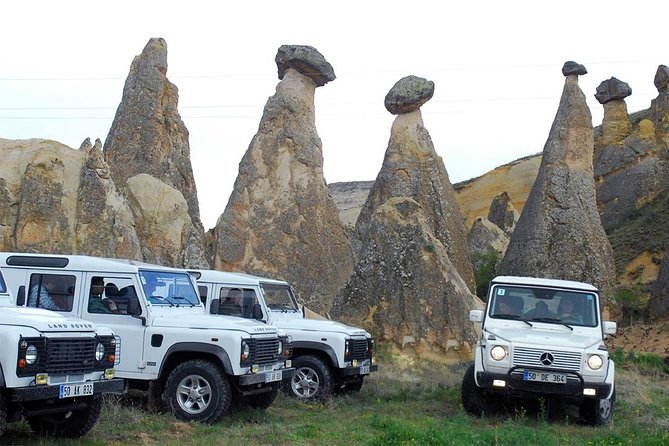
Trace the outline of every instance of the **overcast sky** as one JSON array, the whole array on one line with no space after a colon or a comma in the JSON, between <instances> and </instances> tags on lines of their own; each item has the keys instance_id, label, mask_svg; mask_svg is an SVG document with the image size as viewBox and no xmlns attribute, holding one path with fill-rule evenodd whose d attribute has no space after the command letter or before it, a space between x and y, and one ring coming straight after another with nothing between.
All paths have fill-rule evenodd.
<instances>
[{"instance_id":1,"label":"overcast sky","mask_svg":"<svg viewBox=\"0 0 669 446\"><path fill-rule=\"evenodd\" d=\"M435 96L420 109L436 149L442 157L453 183L477 176L514 159L541 151L554 118L564 82L560 67L569 59L584 64L589 73L579 79L597 126L601 123L603 108L594 98L596 86L612 75L630 84L634 94L626 100L630 112L647 108L657 93L652 81L659 64L669 65L668 1L461 1L292 1L184 2L124 1L102 2L66 1L3 2L0 35L0 139L46 138L77 148L85 138L106 140L131 62L151 37L164 37L168 46L168 78L180 89L179 111L190 133L191 156L205 230L212 227L224 209L238 171L238 164L258 128L264 105L278 82L274 58L280 44L314 45L333 66L338 79L316 90L316 125L323 144L325 178L327 182L374 180L380 168L394 117L383 108L384 96L398 79L411 74L435 81Z\"/></svg>"}]
</instances>

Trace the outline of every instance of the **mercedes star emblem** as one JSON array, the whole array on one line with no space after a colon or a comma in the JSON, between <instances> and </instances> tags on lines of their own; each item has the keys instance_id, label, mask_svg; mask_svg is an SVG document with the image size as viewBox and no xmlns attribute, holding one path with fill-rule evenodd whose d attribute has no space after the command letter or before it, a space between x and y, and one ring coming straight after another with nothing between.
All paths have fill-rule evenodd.
<instances>
[{"instance_id":1,"label":"mercedes star emblem","mask_svg":"<svg viewBox=\"0 0 669 446\"><path fill-rule=\"evenodd\" d=\"M544 352L540 357L540 361L543 365L548 366L554 363L554 356L549 352Z\"/></svg>"}]
</instances>

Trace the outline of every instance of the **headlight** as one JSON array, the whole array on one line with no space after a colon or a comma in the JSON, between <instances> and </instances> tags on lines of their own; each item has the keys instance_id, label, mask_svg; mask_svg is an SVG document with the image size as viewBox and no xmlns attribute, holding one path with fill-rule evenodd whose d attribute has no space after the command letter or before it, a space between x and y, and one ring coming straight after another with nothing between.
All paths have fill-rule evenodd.
<instances>
[{"instance_id":1,"label":"headlight","mask_svg":"<svg viewBox=\"0 0 669 446\"><path fill-rule=\"evenodd\" d=\"M27 364L32 365L36 362L38 358L37 349L35 346L31 345L27 347L25 355L25 359Z\"/></svg>"},{"instance_id":2,"label":"headlight","mask_svg":"<svg viewBox=\"0 0 669 446\"><path fill-rule=\"evenodd\" d=\"M492 358L497 361L500 361L505 358L506 354L506 350L501 346L500 347L499 345L492 348L490 353Z\"/></svg>"},{"instance_id":3,"label":"headlight","mask_svg":"<svg viewBox=\"0 0 669 446\"><path fill-rule=\"evenodd\" d=\"M241 356L240 358L241 362L245 362L249 359L250 355L250 348L249 344L245 341L242 341L241 348Z\"/></svg>"},{"instance_id":4,"label":"headlight","mask_svg":"<svg viewBox=\"0 0 669 446\"><path fill-rule=\"evenodd\" d=\"M589 356L587 360L587 363L590 368L594 370L597 370L601 368L603 364L603 360L602 360L601 356L594 354L590 356Z\"/></svg>"},{"instance_id":5,"label":"headlight","mask_svg":"<svg viewBox=\"0 0 669 446\"><path fill-rule=\"evenodd\" d=\"M97 361L101 361L104 357L105 351L105 347L103 343L99 343L96 345L95 354L95 358Z\"/></svg>"}]
</instances>

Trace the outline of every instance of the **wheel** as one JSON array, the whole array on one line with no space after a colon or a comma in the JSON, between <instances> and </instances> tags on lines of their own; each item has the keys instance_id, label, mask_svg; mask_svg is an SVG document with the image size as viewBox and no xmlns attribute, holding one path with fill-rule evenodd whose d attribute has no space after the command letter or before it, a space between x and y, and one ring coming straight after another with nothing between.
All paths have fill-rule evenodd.
<instances>
[{"instance_id":1,"label":"wheel","mask_svg":"<svg viewBox=\"0 0 669 446\"><path fill-rule=\"evenodd\" d=\"M165 384L163 380L157 380L149 382L148 394L147 407L149 411L154 412L160 413L164 412L168 410L164 397Z\"/></svg>"},{"instance_id":2,"label":"wheel","mask_svg":"<svg viewBox=\"0 0 669 446\"><path fill-rule=\"evenodd\" d=\"M332 393L332 378L330 369L321 359L315 356L307 355L295 358L292 362L295 369L295 374L286 385L286 390L289 396L302 400L319 400L323 401L328 399Z\"/></svg>"},{"instance_id":3,"label":"wheel","mask_svg":"<svg viewBox=\"0 0 669 446\"><path fill-rule=\"evenodd\" d=\"M616 394L615 387L610 398L602 399L584 399L581 404L579 412L581 417L586 423L597 426L606 425L612 421L615 409Z\"/></svg>"},{"instance_id":4,"label":"wheel","mask_svg":"<svg viewBox=\"0 0 669 446\"><path fill-rule=\"evenodd\" d=\"M49 435L61 438L78 438L86 434L94 425L99 417L102 406L102 399L99 397L90 397L87 402L87 407L84 409L67 411L58 413L28 417L27 421L32 430L41 435Z\"/></svg>"},{"instance_id":5,"label":"wheel","mask_svg":"<svg viewBox=\"0 0 669 446\"><path fill-rule=\"evenodd\" d=\"M212 423L217 421L228 411L231 401L231 393L230 384L217 365L205 360L191 360L182 363L175 367L169 375L165 384L164 398L168 408L178 419L186 421L192 420Z\"/></svg>"},{"instance_id":6,"label":"wheel","mask_svg":"<svg viewBox=\"0 0 669 446\"><path fill-rule=\"evenodd\" d=\"M474 375L475 371L475 367L472 363L468 368L463 378L461 390L461 396L463 405L466 411L473 415L480 417L487 413L494 411L494 405L489 402L485 391L477 386Z\"/></svg>"},{"instance_id":7,"label":"wheel","mask_svg":"<svg viewBox=\"0 0 669 446\"><path fill-rule=\"evenodd\" d=\"M268 409L275 400L278 394L280 385L276 385L272 387L270 392L253 395L245 400L245 404L250 407L258 409Z\"/></svg>"},{"instance_id":8,"label":"wheel","mask_svg":"<svg viewBox=\"0 0 669 446\"><path fill-rule=\"evenodd\" d=\"M6 422L7 412L5 400L5 399L4 395L0 392L0 438L1 438L4 432L6 426L7 420Z\"/></svg>"}]
</instances>

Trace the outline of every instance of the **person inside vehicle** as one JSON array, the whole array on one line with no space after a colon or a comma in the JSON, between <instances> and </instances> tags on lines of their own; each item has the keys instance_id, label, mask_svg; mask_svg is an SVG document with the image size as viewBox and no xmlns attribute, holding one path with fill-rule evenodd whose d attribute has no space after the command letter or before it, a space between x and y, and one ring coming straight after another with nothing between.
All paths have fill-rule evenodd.
<instances>
[{"instance_id":1,"label":"person inside vehicle","mask_svg":"<svg viewBox=\"0 0 669 446\"><path fill-rule=\"evenodd\" d=\"M88 313L118 313L118 309L114 301L110 299L101 297L105 289L104 277L96 276L92 278L88 304Z\"/></svg>"},{"instance_id":2,"label":"person inside vehicle","mask_svg":"<svg viewBox=\"0 0 669 446\"><path fill-rule=\"evenodd\" d=\"M32 286L28 302L28 306L58 311L65 311L67 304L61 305L62 302L57 302L56 293L57 286L53 277L47 275L43 275L41 281L41 285L38 283Z\"/></svg>"},{"instance_id":3,"label":"person inside vehicle","mask_svg":"<svg viewBox=\"0 0 669 446\"><path fill-rule=\"evenodd\" d=\"M225 300L220 305L219 313L225 315L237 316L241 317L243 315L241 303L242 297L242 290L236 289L230 289L227 294Z\"/></svg>"},{"instance_id":4,"label":"person inside vehicle","mask_svg":"<svg viewBox=\"0 0 669 446\"><path fill-rule=\"evenodd\" d=\"M556 316L549 309L547 304L543 301L537 301L534 308L525 314L526 317L533 318L552 318Z\"/></svg>"},{"instance_id":5,"label":"person inside vehicle","mask_svg":"<svg viewBox=\"0 0 669 446\"><path fill-rule=\"evenodd\" d=\"M583 319L582 315L577 312L575 308L576 307L573 297L567 296L562 298L558 307L558 314L561 321L566 322L579 323L583 323Z\"/></svg>"},{"instance_id":6,"label":"person inside vehicle","mask_svg":"<svg viewBox=\"0 0 669 446\"><path fill-rule=\"evenodd\" d=\"M498 303L498 315L515 316L521 316L523 307L523 301L522 297L518 296L507 296L500 299Z\"/></svg>"}]
</instances>

